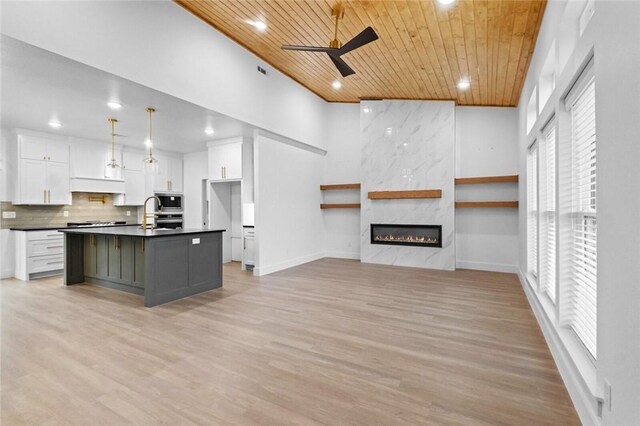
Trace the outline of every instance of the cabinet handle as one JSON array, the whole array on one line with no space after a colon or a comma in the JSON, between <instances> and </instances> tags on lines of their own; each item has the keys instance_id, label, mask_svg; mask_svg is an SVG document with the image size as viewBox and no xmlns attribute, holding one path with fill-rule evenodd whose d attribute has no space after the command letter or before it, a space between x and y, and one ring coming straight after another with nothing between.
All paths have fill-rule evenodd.
<instances>
[{"instance_id":1,"label":"cabinet handle","mask_svg":"<svg viewBox=\"0 0 640 426\"><path fill-rule=\"evenodd\" d=\"M50 246L46 247L47 249L58 248L62 248L63 246L61 245L59 246Z\"/></svg>"},{"instance_id":2,"label":"cabinet handle","mask_svg":"<svg viewBox=\"0 0 640 426\"><path fill-rule=\"evenodd\" d=\"M145 252L146 246L145 239L142 239L142 252Z\"/></svg>"},{"instance_id":3,"label":"cabinet handle","mask_svg":"<svg viewBox=\"0 0 640 426\"><path fill-rule=\"evenodd\" d=\"M47 262L47 265L57 264L61 264L63 262L59 261L55 261L57 262Z\"/></svg>"},{"instance_id":4,"label":"cabinet handle","mask_svg":"<svg viewBox=\"0 0 640 426\"><path fill-rule=\"evenodd\" d=\"M46 197L47 193L46 190L47 189L43 190L43 203L46 203Z\"/></svg>"},{"instance_id":5,"label":"cabinet handle","mask_svg":"<svg viewBox=\"0 0 640 426\"><path fill-rule=\"evenodd\" d=\"M50 205L51 201L50 190L47 190L48 196L48 202Z\"/></svg>"},{"instance_id":6,"label":"cabinet handle","mask_svg":"<svg viewBox=\"0 0 640 426\"><path fill-rule=\"evenodd\" d=\"M243 250L246 250L246 238L243 238Z\"/></svg>"}]
</instances>

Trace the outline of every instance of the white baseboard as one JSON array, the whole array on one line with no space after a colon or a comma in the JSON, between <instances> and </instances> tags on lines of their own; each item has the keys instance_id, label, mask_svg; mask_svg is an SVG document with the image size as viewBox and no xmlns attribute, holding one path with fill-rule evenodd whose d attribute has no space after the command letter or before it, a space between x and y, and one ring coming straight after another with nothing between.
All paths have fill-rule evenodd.
<instances>
[{"instance_id":1,"label":"white baseboard","mask_svg":"<svg viewBox=\"0 0 640 426\"><path fill-rule=\"evenodd\" d=\"M542 331L546 342L580 419L583 425L601 426L601 421L597 414L597 405L594 387L596 386L594 382L589 386L582 374L554 324L547 314L540 301L529 284L524 274L519 268L518 276L527 298ZM591 381L596 381L594 376Z\"/></svg>"},{"instance_id":2,"label":"white baseboard","mask_svg":"<svg viewBox=\"0 0 640 426\"><path fill-rule=\"evenodd\" d=\"M2 269L0 272L0 279L14 278L15 272L13 268L5 268L7 269Z\"/></svg>"},{"instance_id":3,"label":"white baseboard","mask_svg":"<svg viewBox=\"0 0 640 426\"><path fill-rule=\"evenodd\" d=\"M360 253L348 252L327 251L326 253L325 251L324 257L337 258L345 259L360 260L361 258Z\"/></svg>"},{"instance_id":4,"label":"white baseboard","mask_svg":"<svg viewBox=\"0 0 640 426\"><path fill-rule=\"evenodd\" d=\"M519 270L517 265L500 264L480 262L456 260L456 268L462 269L466 269L497 272L510 273L518 274Z\"/></svg>"},{"instance_id":5,"label":"white baseboard","mask_svg":"<svg viewBox=\"0 0 640 426\"><path fill-rule=\"evenodd\" d=\"M321 259L325 257L324 252L320 252L305 256L270 265L258 267L256 266L254 269L254 275L261 276L269 274L293 267L306 263Z\"/></svg>"}]
</instances>

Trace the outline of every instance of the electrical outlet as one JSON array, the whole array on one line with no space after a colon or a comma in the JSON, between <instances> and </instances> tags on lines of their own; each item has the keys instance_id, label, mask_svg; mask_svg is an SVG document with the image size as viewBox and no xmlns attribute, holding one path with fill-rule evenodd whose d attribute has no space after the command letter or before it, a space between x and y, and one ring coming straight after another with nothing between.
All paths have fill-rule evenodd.
<instances>
[{"instance_id":1,"label":"electrical outlet","mask_svg":"<svg viewBox=\"0 0 640 426\"><path fill-rule=\"evenodd\" d=\"M63 217L69 217L69 211L63 211Z\"/></svg>"},{"instance_id":2,"label":"electrical outlet","mask_svg":"<svg viewBox=\"0 0 640 426\"><path fill-rule=\"evenodd\" d=\"M2 218L5 219L15 219L16 217L16 212L14 211L6 211L2 212Z\"/></svg>"},{"instance_id":3,"label":"electrical outlet","mask_svg":"<svg viewBox=\"0 0 640 426\"><path fill-rule=\"evenodd\" d=\"M193 238L192 240L192 244L195 245L200 244L200 238Z\"/></svg>"},{"instance_id":4,"label":"electrical outlet","mask_svg":"<svg viewBox=\"0 0 640 426\"><path fill-rule=\"evenodd\" d=\"M126 216L129 216L127 217L131 216L131 211L126 211Z\"/></svg>"},{"instance_id":5,"label":"electrical outlet","mask_svg":"<svg viewBox=\"0 0 640 426\"><path fill-rule=\"evenodd\" d=\"M604 405L608 411L611 411L612 403L612 393L611 384L605 378L604 385Z\"/></svg>"}]
</instances>

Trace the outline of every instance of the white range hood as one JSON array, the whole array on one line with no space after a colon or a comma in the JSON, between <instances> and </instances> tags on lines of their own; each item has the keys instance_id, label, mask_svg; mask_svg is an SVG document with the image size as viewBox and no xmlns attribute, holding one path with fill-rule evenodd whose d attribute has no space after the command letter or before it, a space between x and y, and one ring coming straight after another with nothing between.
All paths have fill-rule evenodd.
<instances>
[{"instance_id":1,"label":"white range hood","mask_svg":"<svg viewBox=\"0 0 640 426\"><path fill-rule=\"evenodd\" d=\"M121 179L92 178L84 177L70 177L70 184L71 192L80 192L103 193L119 194L125 192L125 181Z\"/></svg>"}]
</instances>

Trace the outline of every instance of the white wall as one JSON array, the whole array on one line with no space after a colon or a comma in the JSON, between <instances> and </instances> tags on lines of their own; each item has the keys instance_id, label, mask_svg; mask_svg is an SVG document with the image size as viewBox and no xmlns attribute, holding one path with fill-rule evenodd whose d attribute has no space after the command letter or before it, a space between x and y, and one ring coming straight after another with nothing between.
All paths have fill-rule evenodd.
<instances>
[{"instance_id":1,"label":"white wall","mask_svg":"<svg viewBox=\"0 0 640 426\"><path fill-rule=\"evenodd\" d=\"M202 190L202 179L208 179L208 152L206 151L185 154L183 160L184 180L183 185L184 207L183 224L185 228L198 228L203 226L202 207L203 203Z\"/></svg>"},{"instance_id":2,"label":"white wall","mask_svg":"<svg viewBox=\"0 0 640 426\"><path fill-rule=\"evenodd\" d=\"M579 6L578 2L548 2L536 47L520 100L518 134L520 174L520 202L519 227L521 236L519 254L523 285L549 346L581 419L584 424L629 425L640 424L640 310L640 248L638 212L640 208L640 170L637 166L640 150L638 139L640 132L640 75L640 51L636 48L640 36L640 2L597 1L593 18L576 45L572 55L562 51L557 55L566 66L556 78L556 89L538 118L531 136L526 134L526 105L536 85L551 45L565 46L570 43L563 39L558 43L558 37L565 37L569 26L563 20L570 9ZM572 347L571 333L557 321L552 310L548 310L526 282L522 271L526 271L526 149L546 120L564 108L561 98L569 89L590 53L594 51L596 92L596 124L598 144L597 170L598 226L598 287L597 310L598 358L594 364L582 361L579 348ZM603 398L605 380L611 384L611 409L605 407L600 419L597 414L595 395Z\"/></svg>"},{"instance_id":3,"label":"white wall","mask_svg":"<svg viewBox=\"0 0 640 426\"><path fill-rule=\"evenodd\" d=\"M328 126L327 153L324 159L323 170L324 177L322 184L360 183L360 146L359 142L360 132L360 104L333 103L329 105L327 128ZM360 259L360 209L327 209L322 211L322 217L324 224L326 257ZM323 191L323 203L360 203L360 192L356 190L340 190L338 191Z\"/></svg>"},{"instance_id":4,"label":"white wall","mask_svg":"<svg viewBox=\"0 0 640 426\"><path fill-rule=\"evenodd\" d=\"M517 110L513 108L481 107L456 107L456 177L466 177L508 175L518 174ZM456 267L516 273L518 269L518 209L508 208L498 209L456 209ZM456 201L497 201L518 200L518 185L513 183L497 184L457 185L456 190Z\"/></svg>"},{"instance_id":5,"label":"white wall","mask_svg":"<svg viewBox=\"0 0 640 426\"><path fill-rule=\"evenodd\" d=\"M321 199L320 188L324 156L259 135L254 140L255 184L256 265L254 271L255 275L264 275L324 257L324 237L322 215L319 206Z\"/></svg>"},{"instance_id":6,"label":"white wall","mask_svg":"<svg viewBox=\"0 0 640 426\"><path fill-rule=\"evenodd\" d=\"M0 28L4 34L127 79L293 139L322 148L326 143L325 117L327 103L176 4L167 1L94 2L3 2ZM258 64L269 71L267 78L257 71Z\"/></svg>"}]
</instances>

